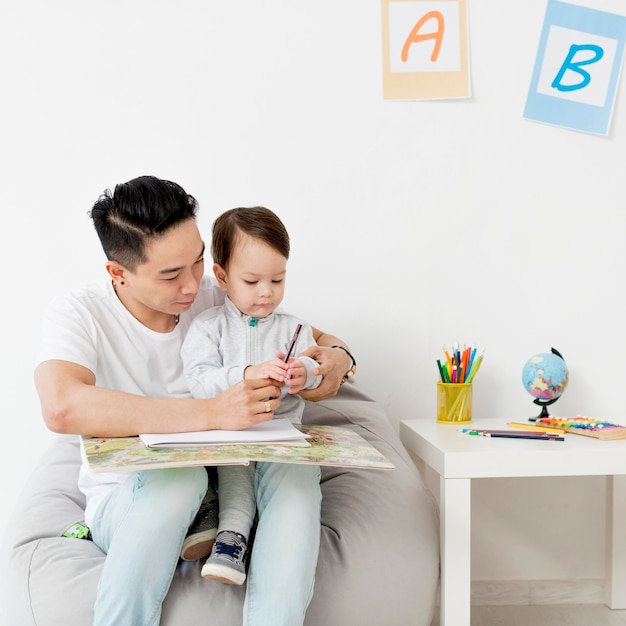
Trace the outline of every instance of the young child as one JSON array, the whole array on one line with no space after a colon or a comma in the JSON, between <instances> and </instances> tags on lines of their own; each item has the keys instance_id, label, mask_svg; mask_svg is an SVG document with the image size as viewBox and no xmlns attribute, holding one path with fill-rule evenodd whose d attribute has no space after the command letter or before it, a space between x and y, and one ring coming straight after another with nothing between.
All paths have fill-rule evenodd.
<instances>
[{"instance_id":1,"label":"young child","mask_svg":"<svg viewBox=\"0 0 626 626\"><path fill-rule=\"evenodd\" d=\"M304 403L298 391L318 387L322 376L316 375L318 363L311 358L295 356L315 343L310 325L277 309L284 296L287 260L290 252L289 236L281 220L271 211L263 207L231 209L220 216L213 223L212 240L213 271L220 287L226 294L225 304L205 311L195 318L187 334L181 352L187 384L194 397L211 397L244 379L271 379L283 383L280 406L273 415L289 418L293 422L300 422ZM202 577L240 586L245 581L249 535L255 518L256 506L254 481L255 463L248 466L223 466L218 468L219 523L217 537L211 553L202 569ZM322 502L319 481L302 481L303 489L310 489L312 501ZM291 357L285 362L290 343L299 324L301 328ZM315 471L319 474L318 466L293 466L293 472ZM267 413L272 412L268 402Z\"/></svg>"}]
</instances>

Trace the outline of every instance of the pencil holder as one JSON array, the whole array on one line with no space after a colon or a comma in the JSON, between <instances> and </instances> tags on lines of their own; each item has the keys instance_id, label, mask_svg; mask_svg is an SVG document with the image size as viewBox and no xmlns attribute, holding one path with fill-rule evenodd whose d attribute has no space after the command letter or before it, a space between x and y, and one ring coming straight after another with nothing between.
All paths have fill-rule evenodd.
<instances>
[{"instance_id":1,"label":"pencil holder","mask_svg":"<svg viewBox=\"0 0 626 626\"><path fill-rule=\"evenodd\" d=\"M472 420L472 402L473 396L472 387L472 383L447 383L437 382L437 419L438 423L457 424L470 423Z\"/></svg>"}]
</instances>

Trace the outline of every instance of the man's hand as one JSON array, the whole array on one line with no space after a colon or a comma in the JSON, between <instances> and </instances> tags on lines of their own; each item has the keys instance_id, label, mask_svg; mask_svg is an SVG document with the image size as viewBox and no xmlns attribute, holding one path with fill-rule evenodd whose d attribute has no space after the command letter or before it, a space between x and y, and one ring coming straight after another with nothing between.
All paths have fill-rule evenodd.
<instances>
[{"instance_id":1,"label":"man's hand","mask_svg":"<svg viewBox=\"0 0 626 626\"><path fill-rule=\"evenodd\" d=\"M212 400L219 400L221 404L219 413L220 417L219 424L213 428L233 430L241 430L272 419L275 411L280 405L280 384L270 379L253 379L239 382Z\"/></svg>"},{"instance_id":2,"label":"man's hand","mask_svg":"<svg viewBox=\"0 0 626 626\"><path fill-rule=\"evenodd\" d=\"M313 373L322 375L322 383L315 389L307 390L303 390L299 393L303 399L310 401L319 401L335 396L341 384L343 377L350 368L352 364L351 360L344 350L334 348L319 346L314 346L302 352L302 356L307 356L317 361L319 365Z\"/></svg>"}]
</instances>

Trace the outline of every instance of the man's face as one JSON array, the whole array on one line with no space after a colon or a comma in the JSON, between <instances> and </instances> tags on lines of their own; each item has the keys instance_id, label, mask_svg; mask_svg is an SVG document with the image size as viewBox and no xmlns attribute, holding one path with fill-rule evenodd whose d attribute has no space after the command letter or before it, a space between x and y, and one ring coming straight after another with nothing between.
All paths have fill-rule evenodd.
<instances>
[{"instance_id":1,"label":"man's face","mask_svg":"<svg viewBox=\"0 0 626 626\"><path fill-rule=\"evenodd\" d=\"M149 241L146 247L147 261L136 268L134 272L124 271L124 288L117 290L119 297L132 314L144 324L151 326L150 321L163 315L175 316L190 309L195 299L204 270L204 245L194 219L189 219L158 237Z\"/></svg>"}]
</instances>

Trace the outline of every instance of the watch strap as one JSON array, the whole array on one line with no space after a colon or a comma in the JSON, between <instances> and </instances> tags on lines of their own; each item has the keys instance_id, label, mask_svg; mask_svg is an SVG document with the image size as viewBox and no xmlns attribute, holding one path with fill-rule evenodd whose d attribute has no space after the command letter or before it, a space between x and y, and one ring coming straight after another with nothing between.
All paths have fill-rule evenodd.
<instances>
[{"instance_id":1,"label":"watch strap","mask_svg":"<svg viewBox=\"0 0 626 626\"><path fill-rule=\"evenodd\" d=\"M337 348L343 350L350 358L352 362L352 366L349 369L344 375L342 379L340 384L343 384L349 380L356 372L356 361L353 355L349 351L349 350L342 346L334 345L330 348Z\"/></svg>"}]
</instances>

